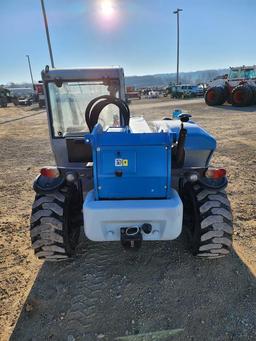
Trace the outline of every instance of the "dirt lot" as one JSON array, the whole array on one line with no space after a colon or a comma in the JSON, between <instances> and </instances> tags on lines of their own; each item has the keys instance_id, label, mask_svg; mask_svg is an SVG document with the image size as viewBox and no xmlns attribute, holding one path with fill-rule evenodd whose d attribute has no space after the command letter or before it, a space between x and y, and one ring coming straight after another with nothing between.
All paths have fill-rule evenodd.
<instances>
[{"instance_id":1,"label":"dirt lot","mask_svg":"<svg viewBox=\"0 0 256 341\"><path fill-rule=\"evenodd\" d=\"M234 250L231 255L223 259L208 261L193 258L184 248L181 241L144 244L139 252L124 252L118 243L103 244L86 241L80 245L76 258L66 263L44 264L36 260L30 247L28 230L30 210L34 195L31 186L40 166L53 163L49 145L45 111L29 108L12 108L0 109L1 172L0 184L0 340L81 340L90 341L99 340L110 341L119 340L130 341L155 340L159 341L180 340L256 340L256 212L255 207L256 179L256 162L255 158L256 142L256 107L237 109L227 106L212 108L205 106L201 100L173 102L151 100L132 104L132 113L143 114L148 119L165 116L178 106L190 112L195 120L214 135L218 141L218 150L215 156L215 162L224 165L228 170L230 183L228 190L233 209L235 225Z\"/></svg>"}]
</instances>

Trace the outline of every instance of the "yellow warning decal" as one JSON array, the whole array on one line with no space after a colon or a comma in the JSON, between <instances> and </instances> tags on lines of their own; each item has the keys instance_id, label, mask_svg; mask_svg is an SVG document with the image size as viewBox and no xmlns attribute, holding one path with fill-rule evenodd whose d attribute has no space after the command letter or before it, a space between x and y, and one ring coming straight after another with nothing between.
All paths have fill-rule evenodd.
<instances>
[{"instance_id":1,"label":"yellow warning decal","mask_svg":"<svg viewBox=\"0 0 256 341\"><path fill-rule=\"evenodd\" d=\"M124 167L127 167L128 165L128 159L123 159L123 162L122 163Z\"/></svg>"}]
</instances>

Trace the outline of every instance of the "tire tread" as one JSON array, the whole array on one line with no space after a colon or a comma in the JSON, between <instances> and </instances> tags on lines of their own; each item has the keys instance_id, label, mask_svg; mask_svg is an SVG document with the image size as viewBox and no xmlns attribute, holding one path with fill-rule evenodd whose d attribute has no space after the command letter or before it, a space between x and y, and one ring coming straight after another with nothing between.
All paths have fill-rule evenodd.
<instances>
[{"instance_id":1,"label":"tire tread","mask_svg":"<svg viewBox=\"0 0 256 341\"><path fill-rule=\"evenodd\" d=\"M65 259L71 256L70 252L67 248L64 236L65 222L64 214L66 201L71 192L68 188L63 190L56 190L55 192L43 195L37 193L32 209L30 231L31 242L36 256L40 259L52 261L57 261Z\"/></svg>"},{"instance_id":2,"label":"tire tread","mask_svg":"<svg viewBox=\"0 0 256 341\"><path fill-rule=\"evenodd\" d=\"M204 258L217 258L222 257L229 253L232 243L233 226L231 209L229 200L228 199L225 190L214 190L206 189L201 185L197 183L189 188L194 199L195 204L198 217L198 237L190 243L194 255Z\"/></svg>"}]
</instances>

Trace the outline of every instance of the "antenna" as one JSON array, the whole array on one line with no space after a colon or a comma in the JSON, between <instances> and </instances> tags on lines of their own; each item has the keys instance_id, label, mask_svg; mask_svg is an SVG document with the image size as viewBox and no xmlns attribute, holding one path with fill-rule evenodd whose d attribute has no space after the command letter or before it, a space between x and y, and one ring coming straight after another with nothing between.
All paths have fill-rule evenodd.
<instances>
[{"instance_id":1,"label":"antenna","mask_svg":"<svg viewBox=\"0 0 256 341\"><path fill-rule=\"evenodd\" d=\"M48 23L46 13L44 4L44 0L41 0L41 4L44 20L46 34L48 46L51 62L52 69L53 68L55 68L53 57L53 55L51 45L50 36L48 27Z\"/></svg>"}]
</instances>

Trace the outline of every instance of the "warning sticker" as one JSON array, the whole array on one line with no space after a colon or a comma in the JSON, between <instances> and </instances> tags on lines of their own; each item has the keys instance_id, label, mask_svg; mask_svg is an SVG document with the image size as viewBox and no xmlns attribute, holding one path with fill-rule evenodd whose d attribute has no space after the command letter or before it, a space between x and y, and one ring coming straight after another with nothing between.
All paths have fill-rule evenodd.
<instances>
[{"instance_id":1,"label":"warning sticker","mask_svg":"<svg viewBox=\"0 0 256 341\"><path fill-rule=\"evenodd\" d=\"M115 166L118 167L123 167L121 166L126 167L128 166L128 159L115 159Z\"/></svg>"},{"instance_id":2,"label":"warning sticker","mask_svg":"<svg viewBox=\"0 0 256 341\"><path fill-rule=\"evenodd\" d=\"M123 159L115 159L115 166L117 167L121 167L122 165Z\"/></svg>"}]
</instances>

